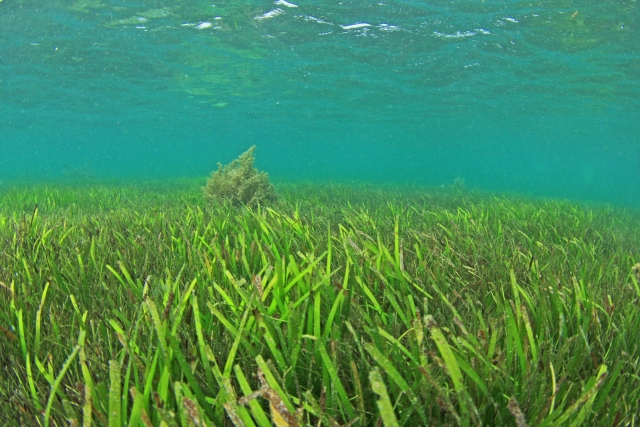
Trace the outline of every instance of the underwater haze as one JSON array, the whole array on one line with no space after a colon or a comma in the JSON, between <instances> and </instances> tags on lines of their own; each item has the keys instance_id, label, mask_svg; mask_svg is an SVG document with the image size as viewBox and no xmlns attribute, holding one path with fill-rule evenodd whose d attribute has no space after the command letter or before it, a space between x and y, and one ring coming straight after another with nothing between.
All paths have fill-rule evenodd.
<instances>
[{"instance_id":1,"label":"underwater haze","mask_svg":"<svg viewBox=\"0 0 640 427\"><path fill-rule=\"evenodd\" d=\"M227 163L255 143L258 167L277 181L321 181L390 183L447 186L463 181L468 188L640 206L640 3L634 0L576 1L466 1L324 0L202 1L0 0L0 179L3 183L84 179L117 179L138 180L206 176L220 162Z\"/></svg>"}]
</instances>

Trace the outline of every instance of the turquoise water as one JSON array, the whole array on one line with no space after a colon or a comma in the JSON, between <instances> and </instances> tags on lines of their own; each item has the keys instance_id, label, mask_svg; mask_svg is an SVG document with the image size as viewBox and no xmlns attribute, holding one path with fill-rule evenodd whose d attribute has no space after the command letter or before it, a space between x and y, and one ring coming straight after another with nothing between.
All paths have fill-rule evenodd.
<instances>
[{"instance_id":1,"label":"turquoise water","mask_svg":"<svg viewBox=\"0 0 640 427\"><path fill-rule=\"evenodd\" d=\"M630 205L640 205L640 2L632 1L317 1L167 1L123 2L108 0L63 1L5 0L0 3L0 180L4 182L100 178L149 179L207 175L219 161L226 163L255 143L258 167L277 180L320 180L406 183L445 187L460 178L471 188Z\"/></svg>"}]
</instances>

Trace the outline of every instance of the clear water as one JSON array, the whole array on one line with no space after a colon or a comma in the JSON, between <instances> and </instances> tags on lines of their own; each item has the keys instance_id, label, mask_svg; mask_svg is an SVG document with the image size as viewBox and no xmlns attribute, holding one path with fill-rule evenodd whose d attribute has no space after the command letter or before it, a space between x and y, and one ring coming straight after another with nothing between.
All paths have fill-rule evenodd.
<instances>
[{"instance_id":1,"label":"clear water","mask_svg":"<svg viewBox=\"0 0 640 427\"><path fill-rule=\"evenodd\" d=\"M468 187L639 206L640 200L640 3L634 0L576 1L365 1L211 1L3 0L0 4L0 179L4 182L74 178L115 178L140 179L207 175L219 161L226 163L255 143L258 166L279 180L324 180L413 183L437 186L450 185L459 177Z\"/></svg>"}]
</instances>

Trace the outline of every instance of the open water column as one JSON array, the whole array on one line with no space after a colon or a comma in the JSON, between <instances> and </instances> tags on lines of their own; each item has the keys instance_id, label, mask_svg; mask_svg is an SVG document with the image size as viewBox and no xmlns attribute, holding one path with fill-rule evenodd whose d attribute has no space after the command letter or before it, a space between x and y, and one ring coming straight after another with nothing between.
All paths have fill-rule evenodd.
<instances>
[{"instance_id":1,"label":"open water column","mask_svg":"<svg viewBox=\"0 0 640 427\"><path fill-rule=\"evenodd\" d=\"M568 2L528 1L307 1L263 0L239 1L155 0L131 3L108 0L2 0L0 6L0 180L7 182L116 178L139 179L206 175L218 161L228 162L254 144L258 146L259 165L275 179L389 182L446 186L463 179L466 187L632 205L637 204L640 179L640 14L636 0Z\"/></svg>"}]
</instances>

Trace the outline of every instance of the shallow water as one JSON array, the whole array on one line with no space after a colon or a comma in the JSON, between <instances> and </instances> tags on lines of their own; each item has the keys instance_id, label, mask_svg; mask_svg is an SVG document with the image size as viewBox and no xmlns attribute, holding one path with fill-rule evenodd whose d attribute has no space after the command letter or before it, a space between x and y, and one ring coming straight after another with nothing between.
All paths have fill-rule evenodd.
<instances>
[{"instance_id":1,"label":"shallow water","mask_svg":"<svg viewBox=\"0 0 640 427\"><path fill-rule=\"evenodd\" d=\"M5 0L0 2L0 178L3 182L103 178L137 179L204 176L220 161L226 163L252 145L257 145L257 166L279 180L322 180L412 183L443 187L464 180L466 187L638 206L640 198L640 3L632 0L571 2L421 1L167 1L125 2L90 0L55 1Z\"/></svg>"}]
</instances>

